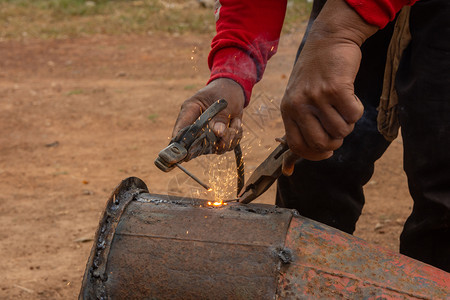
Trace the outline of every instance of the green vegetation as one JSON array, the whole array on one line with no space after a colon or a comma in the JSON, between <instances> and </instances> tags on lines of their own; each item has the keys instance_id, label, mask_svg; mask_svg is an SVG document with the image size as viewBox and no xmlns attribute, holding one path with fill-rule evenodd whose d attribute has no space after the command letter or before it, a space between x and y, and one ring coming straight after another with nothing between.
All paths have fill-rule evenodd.
<instances>
[{"instance_id":1,"label":"green vegetation","mask_svg":"<svg viewBox=\"0 0 450 300\"><path fill-rule=\"evenodd\" d=\"M66 171L56 171L58 172L53 172L53 174L51 175L55 176L66 175L70 174Z\"/></svg>"},{"instance_id":2,"label":"green vegetation","mask_svg":"<svg viewBox=\"0 0 450 300\"><path fill-rule=\"evenodd\" d=\"M283 30L284 32L288 31L289 32L295 30L302 23L307 21L309 17L310 12L312 8L312 0L310 3L306 0L288 0L288 4L287 9Z\"/></svg>"},{"instance_id":3,"label":"green vegetation","mask_svg":"<svg viewBox=\"0 0 450 300\"><path fill-rule=\"evenodd\" d=\"M147 119L153 122L155 122L158 118L159 117L158 114L151 114L147 116Z\"/></svg>"},{"instance_id":4,"label":"green vegetation","mask_svg":"<svg viewBox=\"0 0 450 300\"><path fill-rule=\"evenodd\" d=\"M198 87L194 84L192 84L184 86L184 90L196 90L197 88Z\"/></svg>"},{"instance_id":5,"label":"green vegetation","mask_svg":"<svg viewBox=\"0 0 450 300\"><path fill-rule=\"evenodd\" d=\"M76 90L72 90L67 93L67 96L76 95L82 94L85 92L81 89L74 89Z\"/></svg>"},{"instance_id":6,"label":"green vegetation","mask_svg":"<svg viewBox=\"0 0 450 300\"><path fill-rule=\"evenodd\" d=\"M195 0L94 0L90 1L86 0L0 0L0 39L19 39L27 37L36 38L63 38L85 36L100 34L115 35L126 34L150 34L154 32L165 32L182 34L187 32L198 33L208 33L213 34L215 29L213 9L201 8ZM290 31L306 19L311 5L305 0L289 0L288 9L284 30Z\"/></svg>"}]
</instances>

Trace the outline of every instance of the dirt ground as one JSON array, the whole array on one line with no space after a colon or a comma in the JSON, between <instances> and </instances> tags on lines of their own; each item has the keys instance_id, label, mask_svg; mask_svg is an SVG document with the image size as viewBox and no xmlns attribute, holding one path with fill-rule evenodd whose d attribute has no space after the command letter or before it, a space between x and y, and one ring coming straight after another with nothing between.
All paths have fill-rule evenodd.
<instances>
[{"instance_id":1,"label":"dirt ground","mask_svg":"<svg viewBox=\"0 0 450 300\"><path fill-rule=\"evenodd\" d=\"M146 182L151 192L168 194L171 181L182 176L177 170L170 173L162 173L152 164L158 152L165 147L181 102L204 84L208 76L206 60L209 49L209 36L175 35L155 35L114 37L102 36L75 39L7 41L0 42L0 230L0 258L2 269L0 276L0 299L73 299L77 297L95 231L106 201L116 185L127 176L138 176ZM412 206L402 169L402 142L397 139L377 165L375 175L366 187L367 203L355 234L373 243L397 251L399 234ZM276 105L281 98L301 35L300 31L283 36L278 53L269 64L265 78L255 89L253 102L247 110L244 122L247 134L243 141L247 171L254 169L275 144L274 138L283 135L283 128ZM211 160L200 159L185 166L204 179L207 174L203 171L210 168ZM188 193L189 187L171 185L170 192ZM273 204L274 192L272 188L260 201Z\"/></svg>"}]
</instances>

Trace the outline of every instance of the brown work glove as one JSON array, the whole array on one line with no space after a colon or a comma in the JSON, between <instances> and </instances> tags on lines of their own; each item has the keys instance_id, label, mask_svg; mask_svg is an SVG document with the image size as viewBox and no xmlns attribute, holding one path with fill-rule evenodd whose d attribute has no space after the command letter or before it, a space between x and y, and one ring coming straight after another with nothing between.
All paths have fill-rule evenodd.
<instances>
[{"instance_id":1,"label":"brown work glove","mask_svg":"<svg viewBox=\"0 0 450 300\"><path fill-rule=\"evenodd\" d=\"M363 115L363 106L354 93L354 81L359 68L361 57L360 47L364 40L377 31L377 27L368 24L343 0L328 0L315 22L297 62L291 74L281 105L281 109L288 145L293 154L310 160L320 160L328 158L342 145L344 138L353 130L355 122ZM287 175L291 175L296 158L290 154L285 160L282 172Z\"/></svg>"},{"instance_id":2,"label":"brown work glove","mask_svg":"<svg viewBox=\"0 0 450 300\"><path fill-rule=\"evenodd\" d=\"M234 149L242 137L242 118L245 99L243 90L241 86L233 80L225 78L220 78L211 82L205 87L188 99L183 103L177 119L172 133L172 137L176 137L180 130L192 124L211 104L220 99L224 99L229 103L226 108L210 121L209 126L218 139L213 150L214 153L221 154L227 151Z\"/></svg>"}]
</instances>

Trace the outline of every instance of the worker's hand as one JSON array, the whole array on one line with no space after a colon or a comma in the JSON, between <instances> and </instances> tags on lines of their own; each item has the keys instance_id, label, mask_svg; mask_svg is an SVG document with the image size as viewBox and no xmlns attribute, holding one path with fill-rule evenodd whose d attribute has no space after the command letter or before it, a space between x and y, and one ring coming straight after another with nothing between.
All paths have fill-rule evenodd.
<instances>
[{"instance_id":1,"label":"worker's hand","mask_svg":"<svg viewBox=\"0 0 450 300\"><path fill-rule=\"evenodd\" d=\"M172 137L176 136L180 130L190 125L211 105L216 101L223 98L228 102L228 106L211 120L209 126L220 140L216 144L213 150L216 153L220 154L233 149L239 142L242 137L242 118L245 99L244 93L242 87L233 80L225 78L219 78L209 83L207 86L200 90L194 95L185 101L182 105L172 133Z\"/></svg>"},{"instance_id":2,"label":"worker's hand","mask_svg":"<svg viewBox=\"0 0 450 300\"><path fill-rule=\"evenodd\" d=\"M359 68L361 57L360 46L365 39L375 32L377 28L368 24L350 7L342 0L329 0L316 20L313 26L303 49L295 65L289 80L281 105L281 111L286 132L287 141L291 151L298 156L311 160L320 160L328 158L342 145L344 137L352 131L356 122L363 115L363 106L354 93L354 81ZM287 174L292 172L295 158L284 164L283 170Z\"/></svg>"},{"instance_id":3,"label":"worker's hand","mask_svg":"<svg viewBox=\"0 0 450 300\"><path fill-rule=\"evenodd\" d=\"M296 154L310 160L319 160L329 158L337 148L341 146L344 138L353 130L355 122L362 116L363 106L354 93L353 82L359 67L361 53L358 45L346 41L321 39L317 40L309 39L306 44L294 68L281 104L281 110L285 127L287 139L290 149Z\"/></svg>"}]
</instances>

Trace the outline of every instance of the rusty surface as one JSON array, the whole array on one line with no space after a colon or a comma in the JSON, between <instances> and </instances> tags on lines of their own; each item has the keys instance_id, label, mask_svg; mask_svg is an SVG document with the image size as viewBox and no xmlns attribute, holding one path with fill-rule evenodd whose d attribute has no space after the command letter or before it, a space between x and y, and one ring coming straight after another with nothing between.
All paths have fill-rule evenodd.
<instances>
[{"instance_id":1,"label":"rusty surface","mask_svg":"<svg viewBox=\"0 0 450 300\"><path fill-rule=\"evenodd\" d=\"M140 193L148 191L147 187L143 181L135 177L131 177L122 181L116 188L107 202L105 210L100 220L98 228L94 239L94 243L87 264L80 294L79 299L107 299L107 288L105 284L107 280L106 267L108 263L109 252L116 228L122 214L128 203L132 200Z\"/></svg>"},{"instance_id":2,"label":"rusty surface","mask_svg":"<svg viewBox=\"0 0 450 300\"><path fill-rule=\"evenodd\" d=\"M161 196L153 195L145 198L139 198L129 204L116 230L116 234L111 250L108 270L109 293L118 299L157 297L168 299L259 299L271 298L275 293L277 285L276 277L280 264L278 253L283 247L285 234L292 216L290 211L276 209L270 206L261 206L249 209L227 206L216 208L187 205L182 202L160 202Z\"/></svg>"},{"instance_id":3,"label":"rusty surface","mask_svg":"<svg viewBox=\"0 0 450 300\"><path fill-rule=\"evenodd\" d=\"M286 239L286 248L294 249L292 261L288 266L283 266L280 274L278 296L282 299L288 299L294 297L361 299L450 299L450 274L438 269L405 256L369 244L363 240L330 227L299 216L292 219Z\"/></svg>"},{"instance_id":4,"label":"rusty surface","mask_svg":"<svg viewBox=\"0 0 450 300\"><path fill-rule=\"evenodd\" d=\"M288 226L292 217L292 211L278 208L268 205L243 206L236 203L221 207L205 207L206 201L197 199L187 199L142 193L133 196L124 209L116 225L109 223L114 229L113 241L105 246L109 248L108 258L98 269L106 268L101 284L92 280L83 285L81 295L87 295L86 299L143 299L147 298L168 299L272 299L276 293L278 271L288 255L283 247ZM84 289L94 291L87 294ZM93 282L96 286L89 286Z\"/></svg>"},{"instance_id":5,"label":"rusty surface","mask_svg":"<svg viewBox=\"0 0 450 300\"><path fill-rule=\"evenodd\" d=\"M109 200L98 229L83 281L80 299L295 299L299 298L388 299L450 299L450 274L412 259L369 244L362 240L327 226L300 216L295 210L283 209L268 205L234 203L220 208L206 206L206 200L148 194L145 184L137 178L129 178L121 183Z\"/></svg>"}]
</instances>

